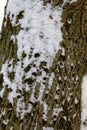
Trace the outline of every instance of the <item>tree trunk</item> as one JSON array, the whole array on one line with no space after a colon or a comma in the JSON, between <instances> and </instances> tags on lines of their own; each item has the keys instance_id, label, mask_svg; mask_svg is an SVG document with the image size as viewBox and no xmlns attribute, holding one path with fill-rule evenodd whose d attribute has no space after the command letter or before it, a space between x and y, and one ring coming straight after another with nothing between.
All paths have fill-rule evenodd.
<instances>
[{"instance_id":1,"label":"tree trunk","mask_svg":"<svg viewBox=\"0 0 87 130\"><path fill-rule=\"evenodd\" d=\"M2 33L0 43L0 103L0 130L80 130L81 120L81 88L82 78L87 71L87 38L87 0L78 0L74 2L70 1L71 2L66 2L58 0L43 0L43 9L48 8L49 4L51 7L51 13L49 16L49 19L53 20L55 13L52 14L56 9L62 9L62 16L61 14L63 25L61 29L62 30L63 40L59 41L60 42L60 46L59 50L55 52L55 56L50 57L49 50L47 53L45 49L44 55L39 49L38 52L35 52L35 47L33 43L29 49L27 45L26 52L24 49L26 42L27 37L23 37L23 33L21 39L21 45L23 40L23 46L18 44L18 37L21 31L25 30L26 35L33 33L28 31L33 28L28 25L23 28L25 21L21 25L21 19L26 18L23 16L28 16L28 14L25 15L25 11L24 8L29 5L30 8L29 2L32 0L25 0L24 4L21 4L22 0L18 0L20 1L16 6L20 13L14 14L8 12L11 8L8 6L10 5L14 7L9 0L5 10L5 14L2 29ZM36 0L38 7L40 0ZM32 5L33 11L35 8L33 3ZM43 39L44 35L42 35L39 37ZM30 45L31 37L28 40ZM33 13L31 17L33 20ZM19 51L19 47L21 50L23 51ZM31 13L30 11L26 13ZM48 35L49 39L49 34L45 33Z\"/></svg>"}]
</instances>

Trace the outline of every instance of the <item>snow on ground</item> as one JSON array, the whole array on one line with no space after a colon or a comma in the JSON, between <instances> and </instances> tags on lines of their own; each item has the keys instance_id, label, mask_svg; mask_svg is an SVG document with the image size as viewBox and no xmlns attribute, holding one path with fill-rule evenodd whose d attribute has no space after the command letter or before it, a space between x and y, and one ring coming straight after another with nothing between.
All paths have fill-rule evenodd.
<instances>
[{"instance_id":1,"label":"snow on ground","mask_svg":"<svg viewBox=\"0 0 87 130\"><path fill-rule=\"evenodd\" d=\"M86 74L83 78L82 83L82 99L81 104L82 102L81 111L81 130L87 130L87 76Z\"/></svg>"}]
</instances>

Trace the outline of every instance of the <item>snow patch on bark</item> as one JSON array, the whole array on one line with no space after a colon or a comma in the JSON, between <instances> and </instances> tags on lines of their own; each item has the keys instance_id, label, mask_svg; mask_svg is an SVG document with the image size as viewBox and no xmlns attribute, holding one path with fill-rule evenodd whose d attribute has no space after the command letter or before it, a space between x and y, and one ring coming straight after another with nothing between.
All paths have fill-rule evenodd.
<instances>
[{"instance_id":1,"label":"snow patch on bark","mask_svg":"<svg viewBox=\"0 0 87 130\"><path fill-rule=\"evenodd\" d=\"M32 102L34 102L38 101L44 105L45 116L47 113L47 105L42 101L42 97L44 92L46 82L47 83L50 90L55 76L52 72L50 76L49 73L49 69L51 66L56 54L60 50L62 50L62 55L66 54L65 53L64 48L60 47L60 42L62 42L62 35L61 28L63 25L62 21L61 23L62 10L62 6L53 8L51 4L47 4L47 6L44 6L42 1L40 0L21 0L15 1L17 0L13 0L8 2L6 18L9 15L12 25L15 26L19 25L21 26L21 30L19 31L18 35L14 36L13 34L11 37L11 41L12 39L15 45L15 41L17 41L18 50L17 51L18 61L15 66L13 70L11 66L10 68L9 66L9 62L12 67L11 61L4 63L1 70L1 74L2 72L4 77L4 81L3 85L5 89L6 87L11 88L12 92L9 92L8 99L12 104L13 106L14 102L13 103L14 99L18 97L17 96L21 97L17 99L17 110L16 108L17 114L21 114L21 118L23 118L25 112L30 112L31 108L29 104L29 108L25 111L25 107L24 98L22 93L22 89L25 89L27 86L26 92L28 89L28 92L32 86L32 92L31 96L29 100ZM37 87L36 82L40 83L39 95L37 99L36 99L34 95L35 93L35 88ZM12 82L8 76L8 72L12 72L10 71L15 71L14 80L13 78ZM31 78L36 81L30 85L30 84L26 83L31 81L28 80L32 80L29 78ZM38 73L38 71L40 71L40 75L33 76L32 73ZM17 22L17 19L16 19L18 15L22 15L22 16ZM1 90L0 95L2 97L3 97L4 91ZM40 69L40 65L45 63L45 67L41 68ZM28 79L25 84L24 82L23 84L23 78ZM27 65L29 70L25 72ZM44 80L48 78L48 82L47 81ZM20 90L19 92L17 91Z\"/></svg>"},{"instance_id":2,"label":"snow patch on bark","mask_svg":"<svg viewBox=\"0 0 87 130\"><path fill-rule=\"evenodd\" d=\"M43 127L43 130L54 130L54 128L52 127Z\"/></svg>"},{"instance_id":3,"label":"snow patch on bark","mask_svg":"<svg viewBox=\"0 0 87 130\"><path fill-rule=\"evenodd\" d=\"M74 2L77 2L77 0L64 0L64 5L66 3L70 3L70 4Z\"/></svg>"},{"instance_id":4,"label":"snow patch on bark","mask_svg":"<svg viewBox=\"0 0 87 130\"><path fill-rule=\"evenodd\" d=\"M81 111L81 130L87 130L87 76L86 74L83 78L82 83L82 95L81 104L82 102Z\"/></svg>"},{"instance_id":5,"label":"snow patch on bark","mask_svg":"<svg viewBox=\"0 0 87 130\"><path fill-rule=\"evenodd\" d=\"M7 0L2 0L2 2L0 2L0 30L1 32L2 25L4 14L4 8L7 2Z\"/></svg>"}]
</instances>

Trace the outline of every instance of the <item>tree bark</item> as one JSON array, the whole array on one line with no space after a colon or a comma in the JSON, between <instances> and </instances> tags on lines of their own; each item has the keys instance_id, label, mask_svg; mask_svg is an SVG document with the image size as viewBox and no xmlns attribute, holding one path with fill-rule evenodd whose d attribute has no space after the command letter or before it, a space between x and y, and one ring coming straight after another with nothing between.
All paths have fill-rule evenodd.
<instances>
[{"instance_id":1,"label":"tree bark","mask_svg":"<svg viewBox=\"0 0 87 130\"><path fill-rule=\"evenodd\" d=\"M25 85L26 82L30 87L30 91L25 91L24 87L21 92L17 87L17 91L21 93L21 94L24 98L25 105L25 109L27 109L29 103L32 106L30 114L28 111L25 115L23 119L21 119L20 114L17 116L16 110L18 99L20 99L20 95L16 98L14 98L13 107L12 105L7 98L9 94L12 90L7 86L5 84L5 91L3 97L0 98L0 130L11 130L11 128L13 128L12 130L43 130L44 126L47 130L48 126L50 130L53 128L52 130L80 130L81 120L81 87L82 79L83 75L87 72L87 21L87 0L78 0L75 2L71 3L67 3L63 6L62 21L64 23L62 29L63 36L63 40L60 44L65 50L65 55L62 55L62 50L59 50L54 59L52 65L49 69L45 68L46 64L45 60L41 64L39 69L37 73L32 73L37 77L41 74L41 70L46 72L45 73L50 77L54 72L53 84L52 82L51 89L49 89L49 78L44 77L45 83L45 87L44 92L42 97L42 101L48 106L47 111L47 120L43 119L44 113L44 106L38 101L38 97L41 85L41 84L36 81L37 80L33 81L31 77L27 79L24 74L22 81ZM0 43L0 69L2 68L3 64L12 59L14 59L12 64L11 65L14 69L16 65L19 60L17 56L17 51L18 47L17 45L17 41L16 39L14 44L12 40L10 39L11 35L17 35L22 29L20 25L12 26L11 20L10 19L8 14L8 18L4 17L4 19L2 29L2 33ZM53 4L53 5L55 9L57 5L61 6L63 2L63 1L58 0L54 0L54 2L44 0L44 7L45 5L46 7L47 3ZM4 81L3 73L0 73L0 90L2 90ZM34 96L36 100L36 102L31 102L30 98L33 92L33 85L36 84L35 89ZM13 81L15 76L15 71L11 71L13 72L8 72L8 76L11 81ZM19 13L16 17L16 24L23 16L23 12L19 12ZM26 74L30 69L31 65L29 63L25 69L24 70ZM53 113L56 108L58 111L58 115ZM23 58L27 57L25 53L22 54ZM3 121L8 121L7 125ZM55 95L57 95L58 99L55 98ZM6 8L5 10L5 16L6 14ZM22 65L22 60L21 63Z\"/></svg>"}]
</instances>

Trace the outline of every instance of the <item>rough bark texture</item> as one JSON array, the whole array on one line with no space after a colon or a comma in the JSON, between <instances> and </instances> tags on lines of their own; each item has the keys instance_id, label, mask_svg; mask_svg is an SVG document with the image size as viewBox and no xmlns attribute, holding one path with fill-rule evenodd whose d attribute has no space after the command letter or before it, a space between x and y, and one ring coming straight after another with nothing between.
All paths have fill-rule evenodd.
<instances>
[{"instance_id":1,"label":"rough bark texture","mask_svg":"<svg viewBox=\"0 0 87 130\"><path fill-rule=\"evenodd\" d=\"M44 113L43 112L43 106L39 102L33 103L29 101L29 97L30 97L32 92L32 88L31 86L31 91L27 92L23 91L23 95L25 96L26 107L27 107L27 103L31 103L33 107L31 113L25 115L24 119L21 120L20 117L16 116L15 104L17 99L14 99L14 104L13 108L12 106L8 101L7 96L10 91L8 87L6 91L3 98L4 99L0 98L0 110L2 113L5 109L5 114L0 117L0 130L9 130L12 125L14 130L20 130L20 125L22 126L22 130L33 130L37 123L37 130L42 130L42 126L48 127L52 127L56 130L80 130L81 116L81 84L83 75L87 72L87 19L87 0L78 0L78 1L71 4L67 3L64 7L62 16L62 20L64 24L62 28L63 36L64 40L61 44L65 49L65 56L62 55L62 51L60 50L56 55L53 62L52 66L49 70L45 69L45 71L49 76L53 72L55 73L55 77L50 91L48 90L48 79L44 79L47 81L43 97L43 99L49 107L47 114L48 119L46 120L42 119ZM15 58L14 59L13 66L13 68L18 60L17 55L17 43L13 44L11 40L10 41L10 36L13 34L18 34L20 28L21 30L20 25L12 27L10 20L8 15L8 19L4 19L2 30L2 34L0 44L0 67L1 69L3 63L5 63L7 59ZM54 116L55 117L52 116L54 108L58 107L63 109L62 110L58 115L58 117ZM35 92L35 97L37 100L39 91L40 86L37 82L37 86ZM4 75L0 74L0 89L4 88L3 87L3 76ZM62 1L58 0L59 1L55 0L54 1L53 5L55 6L59 4L61 5ZM30 84L33 82L32 79L23 79L25 83L26 82ZM9 72L9 77L11 80L14 79L14 72L10 73ZM40 69L44 70L46 62L43 62L40 67ZM8 124L6 125L2 122L6 119L10 120ZM50 0L44 0L44 4L45 6L47 2L50 2ZM55 99L55 94L59 95L59 96L58 100ZM25 70L25 72L29 71L29 64ZM40 75L40 70L38 70L38 74L34 74L37 75L35 76ZM61 89L56 89L57 85L59 85ZM21 15L17 16L17 22L19 18L20 20L20 16ZM4 24L6 20L6 27L4 27ZM47 89L49 92L48 94L46 93ZM25 56L24 53L23 56Z\"/></svg>"}]
</instances>

